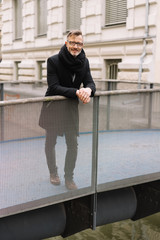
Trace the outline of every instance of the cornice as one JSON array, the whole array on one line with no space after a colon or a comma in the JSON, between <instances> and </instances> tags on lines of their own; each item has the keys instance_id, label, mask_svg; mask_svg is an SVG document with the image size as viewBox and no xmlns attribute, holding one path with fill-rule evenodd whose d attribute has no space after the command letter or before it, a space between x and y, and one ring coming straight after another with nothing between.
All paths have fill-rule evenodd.
<instances>
[{"instance_id":1,"label":"cornice","mask_svg":"<svg viewBox=\"0 0 160 240\"><path fill-rule=\"evenodd\" d=\"M154 41L152 40L156 38L156 35L152 35L154 36L150 36L144 37L144 36L132 38L125 38L109 40L105 41L101 41L87 42L84 44L84 47L96 47L96 49L99 45L99 47L109 45L125 44L128 43L142 43L144 40L149 41ZM13 53L30 52L47 51L53 51L57 50L58 51L62 45L58 44L59 45L53 45L38 47L27 48L15 49L5 50L0 53L4 54Z\"/></svg>"}]
</instances>

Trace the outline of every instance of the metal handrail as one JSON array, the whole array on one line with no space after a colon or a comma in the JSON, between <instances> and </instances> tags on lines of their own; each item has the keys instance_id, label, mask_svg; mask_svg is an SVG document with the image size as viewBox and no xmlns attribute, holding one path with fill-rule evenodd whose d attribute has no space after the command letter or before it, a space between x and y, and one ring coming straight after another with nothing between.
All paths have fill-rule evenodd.
<instances>
[{"instance_id":1,"label":"metal handrail","mask_svg":"<svg viewBox=\"0 0 160 240\"><path fill-rule=\"evenodd\" d=\"M27 83L25 84L34 83L46 83L46 81L44 80L13 80L7 81L9 80L6 81L0 80L0 84L16 84Z\"/></svg>"},{"instance_id":2,"label":"metal handrail","mask_svg":"<svg viewBox=\"0 0 160 240\"><path fill-rule=\"evenodd\" d=\"M59 100L64 100L68 98L61 96L48 96L46 97L40 97L28 98L22 99L10 100L0 101L0 106L12 105L19 104L29 103L40 102L48 101ZM107 96L114 95L129 94L146 93L160 92L160 88L156 88L158 89L144 89L126 90L122 90L104 91L97 91L95 94L95 96Z\"/></svg>"},{"instance_id":3,"label":"metal handrail","mask_svg":"<svg viewBox=\"0 0 160 240\"><path fill-rule=\"evenodd\" d=\"M6 81L0 80L0 101L3 101L4 99L4 85L9 84L17 85L22 84L47 84L47 81L45 80L16 80ZM107 91L113 91L117 89L117 87L116 85L112 86L114 85L112 84L123 83L138 84L138 81L125 80L111 79L100 79L96 82L104 82L108 83ZM155 86L160 87L160 83L156 83L152 82L141 81L141 84L149 85L150 90L151 89Z\"/></svg>"}]
</instances>

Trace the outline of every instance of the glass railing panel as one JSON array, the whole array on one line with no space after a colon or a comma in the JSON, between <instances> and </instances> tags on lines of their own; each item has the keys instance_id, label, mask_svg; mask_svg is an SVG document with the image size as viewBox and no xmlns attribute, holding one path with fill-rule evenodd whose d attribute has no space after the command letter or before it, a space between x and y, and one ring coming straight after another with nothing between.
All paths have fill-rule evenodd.
<instances>
[{"instance_id":1,"label":"glass railing panel","mask_svg":"<svg viewBox=\"0 0 160 240\"><path fill-rule=\"evenodd\" d=\"M160 167L159 157L160 153L160 113L159 104L160 92L151 92L124 94L116 93L104 96L96 97L88 104L79 103L78 105L70 100L66 100L48 101L43 104L42 100L20 100L7 104L0 104L0 210L0 217L5 216L23 211L28 210L95 193L96 190L101 191L123 187L159 179ZM47 161L47 156L53 156L55 144L56 165L61 183L57 186L50 183L50 163L53 170L54 161ZM73 178L78 188L73 190L66 189L64 173L68 171L73 173ZM45 112L40 125L40 117L43 105L47 105ZM69 160L68 170L64 171L66 154ZM47 134L48 132L51 145L46 146ZM97 144L98 146L98 170L96 161L97 153ZM97 135L96 130L99 121L99 130ZM47 127L41 125L45 123ZM57 134L56 141L54 135ZM74 157L74 162L70 161ZM66 150L69 145L69 151Z\"/></svg>"},{"instance_id":2,"label":"glass railing panel","mask_svg":"<svg viewBox=\"0 0 160 240\"><path fill-rule=\"evenodd\" d=\"M98 154L98 176L97 180L98 186L98 191L101 191L114 188L118 188L158 179L160 171L160 163L159 159L160 151L160 124L159 117L160 111L158 107L159 98L160 94L158 93L152 93L122 94L103 96L100 97L99 112L99 131Z\"/></svg>"},{"instance_id":3,"label":"glass railing panel","mask_svg":"<svg viewBox=\"0 0 160 240\"><path fill-rule=\"evenodd\" d=\"M92 114L92 110L93 106L92 101L88 104L79 104L75 103L70 100L61 100L57 101L45 102L44 114L40 121L40 117L42 109L42 102L33 102L0 106L0 128L1 126L0 152L0 216L4 216L67 200L73 198L87 195L93 192L95 187L92 183ZM56 164L58 174L60 178L60 185L55 185L50 182L50 174L55 168ZM68 177L72 177L72 172L77 188L68 189L65 184L64 173ZM55 146L55 155L56 163L54 166L54 144ZM66 152L67 154L67 163L65 166ZM49 138L46 137L46 133L48 134ZM47 139L49 142L45 143Z\"/></svg>"}]
</instances>

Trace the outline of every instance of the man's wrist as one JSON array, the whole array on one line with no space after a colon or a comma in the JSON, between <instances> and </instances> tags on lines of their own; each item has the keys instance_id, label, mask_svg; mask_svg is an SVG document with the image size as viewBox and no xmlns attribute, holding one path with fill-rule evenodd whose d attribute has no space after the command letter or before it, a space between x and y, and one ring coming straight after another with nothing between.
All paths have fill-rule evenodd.
<instances>
[{"instance_id":1,"label":"man's wrist","mask_svg":"<svg viewBox=\"0 0 160 240\"><path fill-rule=\"evenodd\" d=\"M91 96L91 92L92 92L91 88L88 87L86 88L89 93L89 96Z\"/></svg>"},{"instance_id":2,"label":"man's wrist","mask_svg":"<svg viewBox=\"0 0 160 240\"><path fill-rule=\"evenodd\" d=\"M76 90L76 96L79 96L79 90Z\"/></svg>"}]
</instances>

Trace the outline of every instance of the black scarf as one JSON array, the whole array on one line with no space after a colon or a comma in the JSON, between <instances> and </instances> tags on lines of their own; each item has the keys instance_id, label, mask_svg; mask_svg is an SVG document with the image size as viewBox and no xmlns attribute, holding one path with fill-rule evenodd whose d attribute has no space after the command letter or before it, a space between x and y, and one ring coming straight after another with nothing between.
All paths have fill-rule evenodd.
<instances>
[{"instance_id":1,"label":"black scarf","mask_svg":"<svg viewBox=\"0 0 160 240\"><path fill-rule=\"evenodd\" d=\"M70 69L71 72L75 73L79 73L83 71L86 65L86 58L84 50L82 49L79 55L75 57L71 55L67 48L65 44L64 44L61 49L59 53L59 57L61 62L66 66L66 68Z\"/></svg>"}]
</instances>

